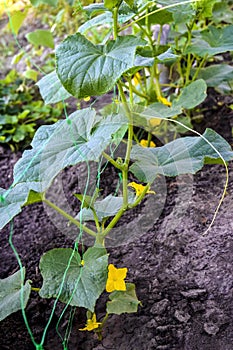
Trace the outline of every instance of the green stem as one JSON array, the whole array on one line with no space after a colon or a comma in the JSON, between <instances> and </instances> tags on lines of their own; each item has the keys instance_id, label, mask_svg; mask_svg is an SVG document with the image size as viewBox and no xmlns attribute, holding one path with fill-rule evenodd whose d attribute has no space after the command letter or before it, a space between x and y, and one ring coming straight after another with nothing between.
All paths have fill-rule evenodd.
<instances>
[{"instance_id":1,"label":"green stem","mask_svg":"<svg viewBox=\"0 0 233 350\"><path fill-rule=\"evenodd\" d=\"M204 57L196 70L196 71L192 79L192 81L195 81L198 76L200 70L204 65L207 59L208 55L207 53Z\"/></svg>"},{"instance_id":2,"label":"green stem","mask_svg":"<svg viewBox=\"0 0 233 350\"><path fill-rule=\"evenodd\" d=\"M114 40L116 40L118 36L118 7L115 7L113 10L113 36Z\"/></svg>"},{"instance_id":3,"label":"green stem","mask_svg":"<svg viewBox=\"0 0 233 350\"><path fill-rule=\"evenodd\" d=\"M146 95L137 90L133 85L132 88L133 93L134 93L140 97L145 98L143 99L149 100L149 97ZM129 90L129 87L125 84L122 82L121 81L122 86Z\"/></svg>"},{"instance_id":4,"label":"green stem","mask_svg":"<svg viewBox=\"0 0 233 350\"><path fill-rule=\"evenodd\" d=\"M132 115L127 103L121 83L119 81L118 86L118 87L122 101L123 101L123 105L126 111L126 115L127 115L129 121L128 124L128 133L127 146L125 158L122 170L123 190L123 206L126 208L128 204L128 170L130 159L130 155L132 147L133 133L133 122ZM132 95L132 91L130 91L130 96Z\"/></svg>"},{"instance_id":5,"label":"green stem","mask_svg":"<svg viewBox=\"0 0 233 350\"><path fill-rule=\"evenodd\" d=\"M109 232L110 232L112 228L114 228L117 223L121 217L127 209L123 205L122 207L114 217L112 220L102 233L102 236L105 237L106 237Z\"/></svg>"},{"instance_id":6,"label":"green stem","mask_svg":"<svg viewBox=\"0 0 233 350\"><path fill-rule=\"evenodd\" d=\"M45 198L43 200L44 204L45 203L60 214L71 222L75 225L80 228L87 233L92 236L95 237L97 236L96 232L95 232L87 227L83 225L77 220L73 218L73 217L63 210L50 201Z\"/></svg>"},{"instance_id":7,"label":"green stem","mask_svg":"<svg viewBox=\"0 0 233 350\"><path fill-rule=\"evenodd\" d=\"M145 187L143 191L137 198L133 204L129 204L128 207L130 209L131 209L137 206L145 196L150 187L150 183L148 183Z\"/></svg>"},{"instance_id":8,"label":"green stem","mask_svg":"<svg viewBox=\"0 0 233 350\"><path fill-rule=\"evenodd\" d=\"M103 152L102 153L102 154L104 157L106 159L116 168L122 171L123 170L123 166L122 165L118 163L110 157L107 153Z\"/></svg>"}]
</instances>

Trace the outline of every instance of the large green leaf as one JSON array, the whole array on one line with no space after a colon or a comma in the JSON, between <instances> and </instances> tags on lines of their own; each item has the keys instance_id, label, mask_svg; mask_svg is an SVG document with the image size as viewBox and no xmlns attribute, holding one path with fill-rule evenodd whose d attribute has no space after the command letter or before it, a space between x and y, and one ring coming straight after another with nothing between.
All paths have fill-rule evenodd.
<instances>
[{"instance_id":1,"label":"large green leaf","mask_svg":"<svg viewBox=\"0 0 233 350\"><path fill-rule=\"evenodd\" d=\"M123 313L130 313L137 312L138 306L140 302L137 298L135 290L135 285L131 283L126 283L126 291L115 291L109 295L109 299L112 300L107 302L107 313L110 314L117 314L119 315Z\"/></svg>"},{"instance_id":2,"label":"large green leaf","mask_svg":"<svg viewBox=\"0 0 233 350\"><path fill-rule=\"evenodd\" d=\"M70 302L70 305L75 306L84 307L93 312L96 301L105 288L107 277L108 256L106 250L103 248L91 247L83 255L82 259L84 263L81 264L81 258L78 252L74 252L71 248L62 248L50 250L42 256L40 263L40 268L43 279L43 284L39 294L44 298L59 298L62 302L66 303Z\"/></svg>"},{"instance_id":3,"label":"large green leaf","mask_svg":"<svg viewBox=\"0 0 233 350\"><path fill-rule=\"evenodd\" d=\"M66 120L60 121L52 125L40 127L36 133L32 142L32 149L24 152L22 157L16 164L14 170L14 178L16 183L21 182L27 183L31 190L41 193L45 191L50 185L52 181L59 172L66 167L81 162L93 160L97 162L101 154L112 140L112 135L118 131L123 125L127 123L126 118L120 115L110 116L105 119L102 119L98 125L96 123L96 114L94 110L90 108L74 112L69 118L69 124Z\"/></svg>"},{"instance_id":4,"label":"large green leaf","mask_svg":"<svg viewBox=\"0 0 233 350\"><path fill-rule=\"evenodd\" d=\"M37 82L38 88L39 86L40 93L45 102L45 104L56 103L66 99L71 96L65 89L61 83L57 76L56 71L53 71L45 76Z\"/></svg>"},{"instance_id":5,"label":"large green leaf","mask_svg":"<svg viewBox=\"0 0 233 350\"><path fill-rule=\"evenodd\" d=\"M195 173L201 169L207 160L211 159L213 162L221 159L214 149L201 137L184 137L171 142L161 147L151 148L144 148L137 145L133 147L131 156L136 162L129 168L139 180L145 182L153 182L157 175L161 174L165 176L176 176L182 174ZM229 144L219 135L214 131L210 129L207 129L203 136L215 147L224 159L226 161L233 159L233 153Z\"/></svg>"},{"instance_id":6,"label":"large green leaf","mask_svg":"<svg viewBox=\"0 0 233 350\"><path fill-rule=\"evenodd\" d=\"M200 69L198 73L198 77L205 80L207 86L211 87L215 87L225 81L229 81L233 80L233 67L229 65L225 64L219 64L215 65L211 65L211 66ZM196 72L196 68L192 70L192 75Z\"/></svg>"},{"instance_id":7,"label":"large green leaf","mask_svg":"<svg viewBox=\"0 0 233 350\"><path fill-rule=\"evenodd\" d=\"M114 85L123 73L134 66L134 59L137 46L145 44L145 41L132 36L128 36L118 37L116 41L111 41L104 45L94 45L78 32L77 34L70 36L56 49L57 67L58 76L67 91L79 99L87 96L100 95L105 93L112 89Z\"/></svg>"},{"instance_id":8,"label":"large green leaf","mask_svg":"<svg viewBox=\"0 0 233 350\"><path fill-rule=\"evenodd\" d=\"M195 39L193 43L187 48L186 53L193 53L198 55L201 57L208 55L212 56L221 53L228 51L233 51L233 25L229 25L229 26L217 28L209 25L208 29L201 32L201 39L199 38Z\"/></svg>"},{"instance_id":9,"label":"large green leaf","mask_svg":"<svg viewBox=\"0 0 233 350\"><path fill-rule=\"evenodd\" d=\"M0 321L7 317L9 315L21 309L21 289L22 287L23 299L23 308L25 308L27 304L30 295L31 287L29 281L26 281L25 285L21 286L21 272L19 271L4 279L0 279ZM25 268L24 270L24 276L25 274Z\"/></svg>"}]
</instances>

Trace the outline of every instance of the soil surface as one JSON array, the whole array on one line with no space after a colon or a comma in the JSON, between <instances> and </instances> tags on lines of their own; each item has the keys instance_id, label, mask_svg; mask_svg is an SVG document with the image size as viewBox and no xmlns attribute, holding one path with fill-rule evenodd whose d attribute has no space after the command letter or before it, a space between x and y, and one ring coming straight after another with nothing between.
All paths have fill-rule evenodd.
<instances>
[{"instance_id":1,"label":"soil surface","mask_svg":"<svg viewBox=\"0 0 233 350\"><path fill-rule=\"evenodd\" d=\"M160 177L153 186L156 191L156 196L148 196L136 211L128 214L119 222L118 229L122 232L126 232L129 238L107 243L110 247L110 261L118 267L128 267L127 280L136 284L136 291L141 304L137 313L120 315L111 315L104 329L102 342L98 340L92 332L82 332L78 330L85 326L85 310L77 308L73 321L73 325L68 346L68 350L154 350L232 350L233 338L233 280L232 276L233 250L233 166L230 162L228 191L214 224L208 234L203 235L212 219L222 193L226 178L224 166L206 166L196 176L185 176L167 180ZM42 281L38 267L40 257L45 251L57 247L72 247L75 235L74 227L68 227L58 222L51 212L40 203L23 209L22 213L14 220L13 242L27 271L27 279L31 279L33 287L41 287ZM222 97L210 91L214 95L201 106L205 109L203 122L196 125L196 129L202 132L205 128L210 126L232 143L231 133L232 113L226 104L231 103L228 97ZM0 323L0 349L5 350L11 349L30 350L35 349L26 330L21 312L16 312ZM85 167L81 165L64 171L62 175L55 181L55 188L50 195L60 196L58 189L62 188L63 199L70 201L70 211L78 211L78 203L71 193L79 192L86 173ZM29 323L36 341L40 341L53 305L53 300L43 300L33 291L26 310ZM10 229L8 225L2 230L0 238L0 278L5 278L18 270L17 262L8 242ZM1 148L0 159L0 187L6 188L11 184L13 166L21 154L12 154L9 150ZM59 303L45 339L44 350L63 350L62 342L55 329L64 304ZM116 185L117 177L109 166L106 176L101 180L101 188L108 192ZM104 316L106 295L103 295L98 302L96 311L98 321ZM59 332L64 338L70 312L68 309L59 325ZM147 214L147 221L139 220Z\"/></svg>"}]
</instances>

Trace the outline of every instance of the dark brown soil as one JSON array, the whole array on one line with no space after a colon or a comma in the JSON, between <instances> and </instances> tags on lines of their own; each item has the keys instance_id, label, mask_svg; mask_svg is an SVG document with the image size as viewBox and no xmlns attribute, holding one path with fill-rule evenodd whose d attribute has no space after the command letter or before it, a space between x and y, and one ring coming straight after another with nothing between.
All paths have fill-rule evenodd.
<instances>
[{"instance_id":1,"label":"dark brown soil","mask_svg":"<svg viewBox=\"0 0 233 350\"><path fill-rule=\"evenodd\" d=\"M135 283L138 297L141 302L138 313L110 316L103 333L103 341L98 341L92 333L78 331L85 323L85 311L78 309L73 320L73 326L68 346L68 350L154 350L232 350L233 338L233 280L232 271L233 253L232 223L233 209L233 165L229 163L230 180L227 194L216 220L208 235L202 235L211 220L223 190L225 179L225 169L221 166L207 166L194 177L186 176L168 180L160 179L156 186L155 207L150 208L155 220L144 226L138 219L148 210L149 196L136 212L130 214L121 220L119 226L123 232L136 232L132 239L125 240L114 248L110 248L110 261L119 267L128 266L128 280ZM72 247L75 234L73 228L61 230L49 211L41 203L26 207L14 221L14 232L13 241L27 271L27 278L31 280L33 287L40 287L42 282L38 268L40 256L46 251L55 247ZM35 350L24 324L21 312L16 312L0 323L0 349L6 349ZM195 127L201 131L209 125L232 143L231 132L232 112L221 102L230 103L219 96L208 100L205 104L204 121ZM42 299L33 291L26 310L30 326L37 342L40 342L45 326L51 312L53 301ZM0 278L5 278L18 270L17 261L9 245L8 240L10 230L8 226L2 230L0 240ZM79 176L86 170L80 166L65 171L60 179L65 193L70 201L72 209L77 211L77 202L70 194L80 190ZM14 155L2 147L0 157L1 187L6 188L12 183L12 167L21 154ZM44 350L63 350L62 342L56 331L56 324L64 305L59 304L48 331L44 346ZM116 179L110 167L107 173L100 186L109 188ZM97 319L101 319L105 312L105 294L97 304ZM60 333L64 337L69 315L69 309L63 317L59 326Z\"/></svg>"}]
</instances>

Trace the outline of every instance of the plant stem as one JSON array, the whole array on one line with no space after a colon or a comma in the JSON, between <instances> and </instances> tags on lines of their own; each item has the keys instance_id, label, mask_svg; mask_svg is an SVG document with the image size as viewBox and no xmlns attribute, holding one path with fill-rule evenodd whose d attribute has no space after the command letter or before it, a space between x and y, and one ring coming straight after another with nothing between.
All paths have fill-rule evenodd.
<instances>
[{"instance_id":1,"label":"plant stem","mask_svg":"<svg viewBox=\"0 0 233 350\"><path fill-rule=\"evenodd\" d=\"M114 40L116 40L118 36L118 6L114 8L113 11L113 36Z\"/></svg>"},{"instance_id":2,"label":"plant stem","mask_svg":"<svg viewBox=\"0 0 233 350\"><path fill-rule=\"evenodd\" d=\"M77 220L73 218L73 217L63 210L50 201L45 198L43 200L44 204L45 203L60 214L71 222L75 225L80 228L87 233L93 237L95 237L97 236L96 232L95 232L87 227L83 225Z\"/></svg>"},{"instance_id":3,"label":"plant stem","mask_svg":"<svg viewBox=\"0 0 233 350\"><path fill-rule=\"evenodd\" d=\"M107 227L106 228L102 233L103 237L106 237L107 235L111 230L117 223L121 217L127 209L123 205L122 207L114 217Z\"/></svg>"},{"instance_id":4,"label":"plant stem","mask_svg":"<svg viewBox=\"0 0 233 350\"><path fill-rule=\"evenodd\" d=\"M103 152L102 153L102 154L104 157L105 158L116 168L122 171L123 170L123 166L122 165L118 163L110 157L107 153Z\"/></svg>"},{"instance_id":5,"label":"plant stem","mask_svg":"<svg viewBox=\"0 0 233 350\"><path fill-rule=\"evenodd\" d=\"M134 93L140 97L145 98L143 99L149 100L149 97L146 95L137 90L133 85L132 88L133 93ZM125 83L121 82L122 86L129 90L129 88Z\"/></svg>"}]
</instances>

